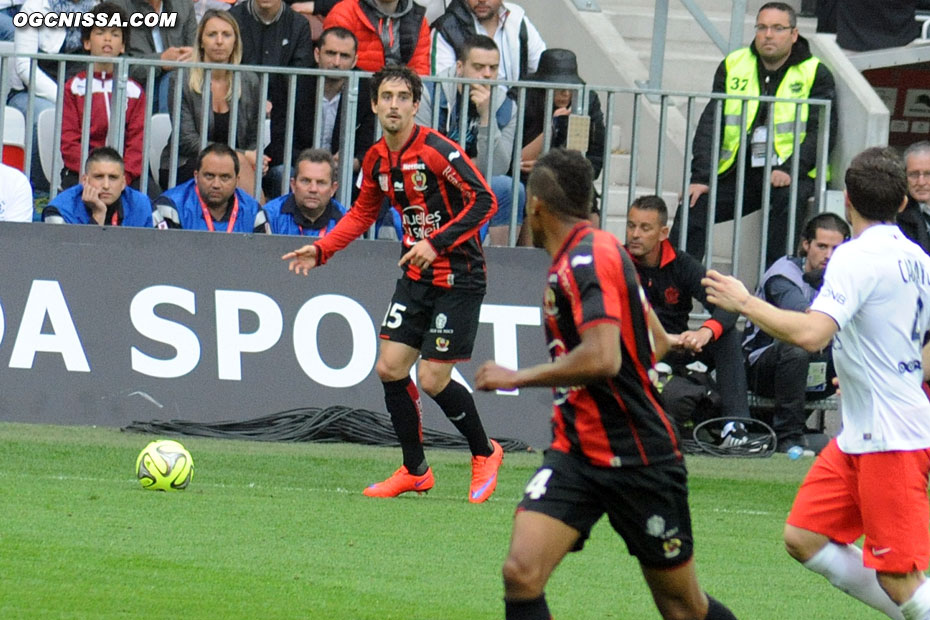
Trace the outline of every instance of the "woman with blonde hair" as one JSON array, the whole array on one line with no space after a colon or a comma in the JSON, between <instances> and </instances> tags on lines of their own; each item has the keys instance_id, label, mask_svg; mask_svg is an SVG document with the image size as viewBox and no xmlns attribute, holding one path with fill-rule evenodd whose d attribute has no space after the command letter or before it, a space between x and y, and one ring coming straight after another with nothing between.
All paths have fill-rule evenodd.
<instances>
[{"instance_id":1,"label":"woman with blonde hair","mask_svg":"<svg viewBox=\"0 0 930 620\"><path fill-rule=\"evenodd\" d=\"M231 145L239 155L240 163L239 187L250 193L254 190L257 155L256 144L260 98L259 80L253 72L216 69L210 70L210 82L206 81L207 71L198 65L189 70L182 90L176 185L192 178L197 156L201 149L201 131L204 92L209 88L210 100L206 142L229 143L235 74L239 75L239 92L235 144ZM194 43L194 63L240 64L242 56L242 41L237 23L227 12L213 9L206 11L199 25ZM161 185L167 188L171 144L170 139L161 157ZM268 157L264 156L259 174L263 174L268 164ZM169 102L169 111L173 112L175 82Z\"/></svg>"}]
</instances>

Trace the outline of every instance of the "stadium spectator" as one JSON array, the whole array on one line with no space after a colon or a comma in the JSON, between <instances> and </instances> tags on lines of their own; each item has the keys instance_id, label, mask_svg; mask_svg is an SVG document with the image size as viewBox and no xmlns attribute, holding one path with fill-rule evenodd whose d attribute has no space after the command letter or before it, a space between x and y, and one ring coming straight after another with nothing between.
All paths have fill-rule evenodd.
<instances>
[{"instance_id":1,"label":"stadium spectator","mask_svg":"<svg viewBox=\"0 0 930 620\"><path fill-rule=\"evenodd\" d=\"M916 10L922 4L920 0L887 0L877 4L869 0L818 0L816 4L816 14L818 18L817 31L836 33L837 44L844 49L855 51L867 51L907 45L919 37L921 33L920 23L916 19Z\"/></svg>"},{"instance_id":2,"label":"stadium spectator","mask_svg":"<svg viewBox=\"0 0 930 620\"><path fill-rule=\"evenodd\" d=\"M0 0L0 40L5 41L13 41L15 34L15 28L13 24L13 18L20 10L22 4L22 0Z\"/></svg>"},{"instance_id":3,"label":"stadium spectator","mask_svg":"<svg viewBox=\"0 0 930 620\"><path fill-rule=\"evenodd\" d=\"M547 46L521 6L500 0L451 0L444 13L432 23L433 32L431 60L431 72L435 75L453 67L457 61L460 49L469 35L482 34L492 37L501 52L501 61L498 68L498 79L513 81L526 79L537 70L542 52Z\"/></svg>"},{"instance_id":4,"label":"stadium spectator","mask_svg":"<svg viewBox=\"0 0 930 620\"><path fill-rule=\"evenodd\" d=\"M422 90L421 80L410 67L389 65L372 76L372 103L384 134L364 158L361 194L353 207L327 235L282 257L289 262L289 270L306 275L312 268L323 264L375 223L386 197L403 216L403 255L398 264L404 268L381 329L380 350L376 370L384 388L386 405L403 452L403 465L384 481L371 485L363 493L376 497L394 497L404 492L425 492L434 486L434 477L423 450L419 392L409 375L417 359L419 384L467 440L472 454L472 476L468 501L475 503L485 502L495 490L503 452L500 444L488 438L468 388L451 378L454 364L470 357L478 325L478 316L486 288L486 270L478 231L497 209L493 195L470 159L456 145L433 130L417 125L414 120Z\"/></svg>"},{"instance_id":5,"label":"stadium spectator","mask_svg":"<svg viewBox=\"0 0 930 620\"><path fill-rule=\"evenodd\" d=\"M127 186L122 158L116 150L110 147L98 147L88 155L82 182L58 194L42 211L42 220L49 223L92 224L104 226L122 226L152 228L161 222L159 215L154 211L151 200L144 194Z\"/></svg>"},{"instance_id":6,"label":"stadium spectator","mask_svg":"<svg viewBox=\"0 0 930 620\"><path fill-rule=\"evenodd\" d=\"M505 612L507 620L550 620L544 589L554 569L569 552L581 550L595 523L605 514L637 560L662 618L736 620L724 605L705 594L697 582L687 495L687 477L677 435L659 402L659 394L646 375L672 342L639 292L630 257L610 233L594 229L588 220L593 193L592 165L579 152L556 149L540 158L528 181L527 223L535 245L546 250L552 258L543 310L548 348L553 361L514 371L489 361L478 368L475 387L487 391L549 386L553 388L552 442L539 469L530 480L515 516L509 551L503 566Z\"/></svg>"},{"instance_id":7,"label":"stadium spectator","mask_svg":"<svg viewBox=\"0 0 930 620\"><path fill-rule=\"evenodd\" d=\"M263 207L272 233L276 234L299 235L313 237L321 237L330 232L346 212L345 207L333 198L339 186L336 176L337 171L335 159L329 151L322 149L308 149L300 153L297 159L294 174L290 181L291 193L270 201Z\"/></svg>"},{"instance_id":8,"label":"stadium spectator","mask_svg":"<svg viewBox=\"0 0 930 620\"><path fill-rule=\"evenodd\" d=\"M687 349L674 349L662 359L672 368L673 375L686 376L687 366L698 360L710 370L716 369L716 382L720 389L722 415L732 418L749 418L746 377L740 348L741 334L736 324L738 316L708 304L701 280L706 272L702 264L686 253L677 251L669 241L668 209L661 197L652 195L637 197L629 209L627 217L625 247L631 256L648 299L666 332L675 335ZM697 330L689 330L690 314L695 299L711 313ZM735 435L731 438L723 437L725 443L739 440L746 436L745 428L732 425L726 428ZM672 409L677 405L667 401L666 408Z\"/></svg>"},{"instance_id":9,"label":"stadium spectator","mask_svg":"<svg viewBox=\"0 0 930 620\"><path fill-rule=\"evenodd\" d=\"M413 0L342 0L331 9L324 22L325 29L340 26L355 33L358 43L358 57L357 66L364 71L376 72L386 65L395 64L408 65L421 75L429 75L430 30L424 16L425 9Z\"/></svg>"},{"instance_id":10,"label":"stadium spectator","mask_svg":"<svg viewBox=\"0 0 930 620\"><path fill-rule=\"evenodd\" d=\"M795 498L783 533L787 552L808 569L825 577L833 586L892 618L910 620L930 619L930 582L925 578L930 552L927 485L930 468L930 403L921 387L930 361L930 347L921 347L930 326L930 307L921 300L930 299L930 258L902 235L893 222L906 196L906 178L902 162L891 149L871 148L855 156L845 174L846 212L855 238L836 249L828 265L823 286L807 313L779 309L750 294L739 281L711 270L705 280L709 299L720 307L739 312L774 337L815 352L833 342L833 354L841 390L842 429L814 461ZM865 535L861 548L854 543Z\"/></svg>"},{"instance_id":11,"label":"stadium spectator","mask_svg":"<svg viewBox=\"0 0 930 620\"><path fill-rule=\"evenodd\" d=\"M897 224L904 234L913 241L922 247L924 251L930 254L930 142L922 141L910 145L904 153L908 190L908 197L906 207L897 215Z\"/></svg>"},{"instance_id":12,"label":"stadium spectator","mask_svg":"<svg viewBox=\"0 0 930 620\"><path fill-rule=\"evenodd\" d=\"M82 49L80 27L62 28L37 28L27 25L16 29L14 37L14 54L11 60L13 70L10 75L10 90L7 103L22 112L27 119L30 94L30 70L33 60L26 54L64 54L79 53ZM42 111L54 108L59 92L59 85L56 81L58 73L58 61L38 60L35 74L33 131L33 142L34 147L32 161L24 164L30 167L30 179L35 190L45 192L51 188L42 170L39 154L36 122ZM34 13L90 12L98 0L26 0L22 6L22 12ZM78 72L83 67L78 63L66 63L66 79Z\"/></svg>"},{"instance_id":13,"label":"stadium spectator","mask_svg":"<svg viewBox=\"0 0 930 620\"><path fill-rule=\"evenodd\" d=\"M513 179L510 174L517 119L516 105L504 86L495 86L495 111L491 112L491 86L487 83L475 82L470 84L465 133L465 151L475 162L480 172L487 177L489 153L492 155L492 168L489 183L498 203L498 210L492 218L488 234L491 245L507 245L509 226L511 219ZM417 122L427 126L431 125L434 105L439 107L437 131L458 143L462 133L460 127L464 85L447 82L432 82L425 86L417 116ZM456 63L455 68L444 71L439 77L463 77L475 80L496 80L500 54L493 40L483 35L471 35L461 47L461 57ZM518 206L518 222L522 222L525 202L525 191L522 182L519 186Z\"/></svg>"},{"instance_id":14,"label":"stadium spectator","mask_svg":"<svg viewBox=\"0 0 930 620\"><path fill-rule=\"evenodd\" d=\"M348 80L343 77L325 77L322 95L322 122L320 147L329 151L339 160L343 138L342 97L348 88ZM340 27L325 29L321 35L314 56L318 69L347 71L356 69L357 55L357 40L352 32ZM345 131L346 138L354 136L353 171L359 171L361 159L374 142L374 130L375 118L371 108L368 78L359 79L359 88L354 132ZM294 153L298 153L307 148L312 148L316 120L311 112L295 119ZM315 110L317 98L318 80L317 76L299 76L298 81L298 109ZM283 169L283 165L271 169L272 183L279 185Z\"/></svg>"},{"instance_id":15,"label":"stadium spectator","mask_svg":"<svg viewBox=\"0 0 930 620\"><path fill-rule=\"evenodd\" d=\"M247 0L230 9L229 13L238 23L242 44L242 64L275 67L309 68L312 61L312 45L309 26L306 19L296 13L281 0ZM269 167L282 164L286 135L288 100L289 96L297 97L297 88L293 93L289 92L289 80L287 74L269 74L268 87L268 98L271 103L271 117L270 142L265 152L269 159ZM272 187L274 183L265 183L265 194L276 196L280 194L280 186ZM295 123L300 123L304 114L295 114ZM274 188L274 194L268 194Z\"/></svg>"},{"instance_id":16,"label":"stadium spectator","mask_svg":"<svg viewBox=\"0 0 930 620\"><path fill-rule=\"evenodd\" d=\"M29 222L33 221L35 212L34 207L32 186L24 174L19 170L5 164L0 163L0 187L4 188L4 192L0 192L0 222L7 221Z\"/></svg>"},{"instance_id":17,"label":"stadium spectator","mask_svg":"<svg viewBox=\"0 0 930 620\"><path fill-rule=\"evenodd\" d=\"M128 53L129 57L151 60L176 61L186 62L194 59L194 50L191 44L195 39L198 23L193 4L188 0L112 0L128 14L139 13L144 15L153 14L173 14L177 16L174 25L168 28L157 27L153 28L142 27L133 29L128 44ZM154 112L165 113L169 111L169 90L175 75L175 67L159 66L154 68L155 80L155 93L149 93ZM141 84L146 86L150 66L134 65L130 71L131 77Z\"/></svg>"},{"instance_id":18,"label":"stadium spectator","mask_svg":"<svg viewBox=\"0 0 930 620\"><path fill-rule=\"evenodd\" d=\"M228 143L232 122L236 123L236 151L240 159L238 178L240 187L249 192L253 192L256 172L258 116L262 104L258 79L253 73L244 71L235 72L240 80L238 115L236 119L231 118L231 106L234 87L234 72L230 70L213 69L210 83L205 85L205 70L194 66L183 86L178 149L177 185L192 178L195 163L201 150L202 141ZM198 27L195 40L194 61L237 65L241 63L242 45L237 23L227 11L208 10ZM169 140L161 156L161 187L169 187L169 172L171 145ZM201 136L203 100L208 85L210 101L207 136ZM263 173L268 163L268 157L264 156L258 173ZM172 124L179 120L172 118Z\"/></svg>"},{"instance_id":19,"label":"stadium spectator","mask_svg":"<svg viewBox=\"0 0 930 620\"><path fill-rule=\"evenodd\" d=\"M798 346L775 339L756 325L747 321L743 349L746 359L746 371L749 385L754 393L775 400L772 423L777 439L777 451L786 452L795 446L819 452L823 445L808 445L805 435L807 414L804 401L830 396L834 391L831 381L835 375L830 348L811 353ZM850 237L849 227L843 219L827 211L810 218L803 230L798 256L785 256L777 260L763 275L755 293L757 297L779 308L801 312L806 311L818 294L828 262L835 249Z\"/></svg>"},{"instance_id":20,"label":"stadium spectator","mask_svg":"<svg viewBox=\"0 0 930 620\"><path fill-rule=\"evenodd\" d=\"M64 87L61 139L61 152L64 167L61 172L61 188L66 189L80 182L84 105L88 81L85 70L68 80ZM123 159L127 185L138 190L142 171L142 157L146 104L145 94L140 84L130 78L125 87L125 115ZM91 10L96 19L106 19L110 25L117 16L125 27L88 25L82 28L82 39L85 50L92 56L115 58L124 53L124 44L130 37L129 17L116 3L102 2ZM106 145L109 138L115 137L115 126L110 125L112 97L116 86L113 62L96 62L91 80L92 98L88 143L90 149ZM156 197L161 193L156 184L149 182L149 197Z\"/></svg>"},{"instance_id":21,"label":"stadium spectator","mask_svg":"<svg viewBox=\"0 0 930 620\"><path fill-rule=\"evenodd\" d=\"M270 233L265 214L258 202L245 192L237 187L237 179L240 173L240 154L224 143L212 143L202 150L197 157L192 179L167 191L155 201L155 206L168 228L249 233Z\"/></svg>"},{"instance_id":22,"label":"stadium spectator","mask_svg":"<svg viewBox=\"0 0 930 620\"><path fill-rule=\"evenodd\" d=\"M318 41L324 29L323 25L323 21L325 17L329 12L340 0L284 0L291 8L291 9L305 17L310 25L311 33L311 37L314 42Z\"/></svg>"},{"instance_id":23,"label":"stadium spectator","mask_svg":"<svg viewBox=\"0 0 930 620\"><path fill-rule=\"evenodd\" d=\"M787 248L790 198L792 183L797 189L797 229L803 221L808 199L813 195L818 146L819 110L800 105L802 131L798 153L793 153L795 117L798 106L792 103L762 104L747 102L745 171L743 215L760 210L765 183L772 187L766 246L766 266L792 250ZM713 84L713 92L744 96L774 96L793 99L815 98L835 101L835 86L832 74L820 60L812 55L807 40L798 34L796 13L792 7L781 2L768 2L757 13L754 41L747 47L731 52L717 68ZM690 207L687 231L687 251L700 260L704 257L710 180L712 173L718 176L715 222L732 221L735 211L737 172L735 164L738 158L742 101L728 98L722 105L719 163L716 171L711 170L715 100L711 100L700 117L693 141L690 185L684 203ZM770 178L763 179L769 113L773 115L774 134L771 138L774 149ZM836 135L836 108L834 104L830 120L831 138ZM791 178L792 160L799 158L799 179ZM674 230L679 230L684 208L676 211Z\"/></svg>"}]
</instances>

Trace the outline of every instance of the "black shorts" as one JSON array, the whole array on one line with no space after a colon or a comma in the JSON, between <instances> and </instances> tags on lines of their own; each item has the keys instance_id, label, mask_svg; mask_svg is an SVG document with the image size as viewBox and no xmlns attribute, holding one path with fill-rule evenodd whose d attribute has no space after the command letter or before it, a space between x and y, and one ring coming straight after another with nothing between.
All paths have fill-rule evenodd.
<instances>
[{"instance_id":1,"label":"black shorts","mask_svg":"<svg viewBox=\"0 0 930 620\"><path fill-rule=\"evenodd\" d=\"M624 540L631 554L646 568L671 568L687 562L693 554L693 541L687 497L687 473L683 463L677 462L630 468L608 468L596 467L572 455L550 449L546 451L543 464L530 480L517 510L528 510L548 515L579 531L581 535L573 551L581 550L595 523L606 513L613 528Z\"/></svg>"},{"instance_id":2,"label":"black shorts","mask_svg":"<svg viewBox=\"0 0 930 620\"><path fill-rule=\"evenodd\" d=\"M404 344L419 350L424 360L461 361L470 359L477 331L483 293L440 288L402 278L397 281L393 297L381 325L380 338Z\"/></svg>"}]
</instances>

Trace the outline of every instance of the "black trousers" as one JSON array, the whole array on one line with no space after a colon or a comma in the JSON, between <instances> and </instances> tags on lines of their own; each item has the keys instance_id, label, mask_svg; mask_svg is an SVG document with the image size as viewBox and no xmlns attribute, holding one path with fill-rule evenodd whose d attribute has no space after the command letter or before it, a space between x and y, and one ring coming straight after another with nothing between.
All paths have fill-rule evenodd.
<instances>
[{"instance_id":1,"label":"black trousers","mask_svg":"<svg viewBox=\"0 0 930 620\"><path fill-rule=\"evenodd\" d=\"M738 329L733 328L724 332L719 339L711 342L697 355L681 351L671 351L662 359L680 374L679 369L695 361L701 361L711 370L716 369L716 380L721 399L722 414L726 417L749 417L747 394L747 381L741 349L742 332Z\"/></svg>"},{"instance_id":2,"label":"black trousers","mask_svg":"<svg viewBox=\"0 0 930 620\"><path fill-rule=\"evenodd\" d=\"M766 349L754 363L746 369L749 385L753 392L761 396L775 400L772 422L779 444L789 445L800 444L805 430L808 415L805 406L807 399L814 400L832 395L835 390L832 385L832 379L835 375L829 350L817 353L810 353L799 347L776 340L773 345ZM828 362L826 391L813 393L806 392L809 363L818 361Z\"/></svg>"},{"instance_id":3,"label":"black trousers","mask_svg":"<svg viewBox=\"0 0 930 620\"><path fill-rule=\"evenodd\" d=\"M769 225L767 242L766 267L770 266L777 259L787 254L795 254L795 248L787 247L790 187L772 188L770 195ZM686 251L699 260L704 259L707 234L707 219L709 194L703 194L689 211ZM715 223L734 220L736 196L736 173L732 169L719 179L717 189ZM747 167L743 197L742 214L746 215L762 209L763 176L764 169ZM794 239L796 244L807 211L807 201L813 195L814 183L810 177L803 176L797 180L796 222ZM677 210L671 237L676 243L682 214L690 201L686 196L684 204Z\"/></svg>"}]
</instances>

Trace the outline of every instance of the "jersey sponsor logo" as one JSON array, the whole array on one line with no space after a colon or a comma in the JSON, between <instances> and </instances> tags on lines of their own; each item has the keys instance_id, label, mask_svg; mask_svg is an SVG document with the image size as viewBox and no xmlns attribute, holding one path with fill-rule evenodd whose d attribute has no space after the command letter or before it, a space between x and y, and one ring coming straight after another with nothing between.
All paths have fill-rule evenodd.
<instances>
[{"instance_id":1,"label":"jersey sponsor logo","mask_svg":"<svg viewBox=\"0 0 930 620\"><path fill-rule=\"evenodd\" d=\"M460 191L462 190L461 180L451 165L447 165L444 169L442 173L443 177L451 184Z\"/></svg>"},{"instance_id":2,"label":"jersey sponsor logo","mask_svg":"<svg viewBox=\"0 0 930 620\"><path fill-rule=\"evenodd\" d=\"M820 291L820 295L828 297L832 299L837 303L841 305L845 305L846 301L846 297L841 293L836 292L832 290L832 288L825 285Z\"/></svg>"},{"instance_id":3,"label":"jersey sponsor logo","mask_svg":"<svg viewBox=\"0 0 930 620\"><path fill-rule=\"evenodd\" d=\"M414 173L411 177L412 186L415 191L424 192L427 188L427 175L423 172L418 171Z\"/></svg>"},{"instance_id":4,"label":"jersey sponsor logo","mask_svg":"<svg viewBox=\"0 0 930 620\"><path fill-rule=\"evenodd\" d=\"M403 213L403 225L410 231L410 235L417 240L421 240L427 238L430 234L439 229L442 217L440 211L429 213L424 206L415 204L404 208Z\"/></svg>"},{"instance_id":5,"label":"jersey sponsor logo","mask_svg":"<svg viewBox=\"0 0 930 620\"><path fill-rule=\"evenodd\" d=\"M572 257L570 263L573 268L580 266L589 265L593 262L593 257L590 255L579 255Z\"/></svg>"},{"instance_id":6,"label":"jersey sponsor logo","mask_svg":"<svg viewBox=\"0 0 930 620\"><path fill-rule=\"evenodd\" d=\"M415 163L405 163L401 166L403 171L416 170L426 170L426 164L419 162Z\"/></svg>"},{"instance_id":7,"label":"jersey sponsor logo","mask_svg":"<svg viewBox=\"0 0 930 620\"><path fill-rule=\"evenodd\" d=\"M404 190L404 185L402 181L395 181L393 185L394 187L394 191L397 192L403 192Z\"/></svg>"},{"instance_id":8,"label":"jersey sponsor logo","mask_svg":"<svg viewBox=\"0 0 930 620\"><path fill-rule=\"evenodd\" d=\"M460 157L461 153L457 150L453 150L448 156L448 160L451 162Z\"/></svg>"},{"instance_id":9,"label":"jersey sponsor logo","mask_svg":"<svg viewBox=\"0 0 930 620\"><path fill-rule=\"evenodd\" d=\"M435 325L436 329L441 330L444 328L447 323L447 316L443 313L438 313L435 318Z\"/></svg>"},{"instance_id":10,"label":"jersey sponsor logo","mask_svg":"<svg viewBox=\"0 0 930 620\"><path fill-rule=\"evenodd\" d=\"M904 374L914 372L922 369L922 364L920 359L916 359L909 361L905 362L903 361L898 363L897 367L900 374Z\"/></svg>"}]
</instances>

